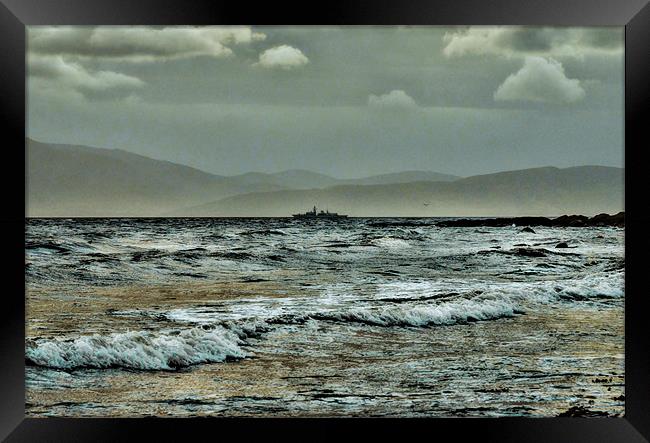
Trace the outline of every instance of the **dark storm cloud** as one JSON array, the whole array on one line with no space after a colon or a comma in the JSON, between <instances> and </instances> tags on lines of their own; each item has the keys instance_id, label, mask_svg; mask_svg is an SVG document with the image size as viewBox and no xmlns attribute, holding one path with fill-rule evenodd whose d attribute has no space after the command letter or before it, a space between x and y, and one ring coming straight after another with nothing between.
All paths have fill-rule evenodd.
<instances>
[{"instance_id":1,"label":"dark storm cloud","mask_svg":"<svg viewBox=\"0 0 650 443\"><path fill-rule=\"evenodd\" d=\"M67 61L59 56L28 56L28 70L30 77L30 88L34 89L36 93L49 91L61 95L80 96L91 99L110 99L129 96L134 91L142 88L145 84L141 79L131 76L116 72L103 70L90 70L78 63Z\"/></svg>"},{"instance_id":2,"label":"dark storm cloud","mask_svg":"<svg viewBox=\"0 0 650 443\"><path fill-rule=\"evenodd\" d=\"M162 28L102 26L93 28L67 27L33 27L28 34L28 48L30 53L114 59L133 62L148 62L201 56L214 57L228 56L232 54L231 45L246 43L265 39L265 34L253 32L250 27L166 27Z\"/></svg>"},{"instance_id":3,"label":"dark storm cloud","mask_svg":"<svg viewBox=\"0 0 650 443\"><path fill-rule=\"evenodd\" d=\"M210 27L135 27L113 26L85 27L58 26L54 27L31 27L28 31L29 76L42 80L35 83L50 90L56 89L55 82L64 89L79 93L86 98L110 97L117 98L125 96L128 89L142 86L144 82L138 76L126 72L141 64L153 64L196 59L234 59L234 46L248 64L265 68L294 69L305 65L310 61L299 49L285 44L264 47L256 64L252 60L258 58L257 52L245 49L266 40L266 34L258 32L247 26ZM92 65L110 65L110 69L93 69Z\"/></svg>"},{"instance_id":4,"label":"dark storm cloud","mask_svg":"<svg viewBox=\"0 0 650 443\"><path fill-rule=\"evenodd\" d=\"M509 56L541 55L582 57L590 54L620 52L623 47L622 33L619 28L540 28L507 26L503 27L491 27L477 26L451 31L445 35L445 44L444 53L448 56L482 55L487 54Z\"/></svg>"},{"instance_id":5,"label":"dark storm cloud","mask_svg":"<svg viewBox=\"0 0 650 443\"><path fill-rule=\"evenodd\" d=\"M622 34L618 28L592 28L583 34L583 41L585 45L592 47L596 47L604 49L621 50L624 42Z\"/></svg>"},{"instance_id":6,"label":"dark storm cloud","mask_svg":"<svg viewBox=\"0 0 650 443\"><path fill-rule=\"evenodd\" d=\"M29 28L28 133L38 140L120 148L147 156L182 163L220 174L305 168L347 178L410 169L425 169L461 175L543 165L622 164L623 56L621 48L623 29L535 28L349 27L277 27L244 28L240 37L221 37L210 40L231 51L227 56L219 45L205 46L205 36L196 30L157 40L159 28L111 27L104 36L94 28ZM482 56L472 56L477 48L483 48Z\"/></svg>"},{"instance_id":7,"label":"dark storm cloud","mask_svg":"<svg viewBox=\"0 0 650 443\"><path fill-rule=\"evenodd\" d=\"M552 48L554 39L556 32L548 29L527 29L522 28L513 30L513 32L501 34L497 39L499 45L505 47L509 47L517 51L532 51L537 52L544 51L548 51Z\"/></svg>"}]
</instances>

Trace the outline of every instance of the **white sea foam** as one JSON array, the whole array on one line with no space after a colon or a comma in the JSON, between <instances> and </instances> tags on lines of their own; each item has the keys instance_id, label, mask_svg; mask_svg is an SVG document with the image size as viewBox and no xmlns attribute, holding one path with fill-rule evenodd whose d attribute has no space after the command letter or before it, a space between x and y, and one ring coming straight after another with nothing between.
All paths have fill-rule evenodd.
<instances>
[{"instance_id":1,"label":"white sea foam","mask_svg":"<svg viewBox=\"0 0 650 443\"><path fill-rule=\"evenodd\" d=\"M411 306L399 305L384 306L376 308L360 308L343 311L337 311L309 314L308 317L318 319L348 322L356 322L382 326L441 326L467 323L471 321L486 320L494 320L507 317L511 317L521 312L516 304L506 299L500 298L481 298L479 299L466 299L457 301L435 304L427 304Z\"/></svg>"},{"instance_id":2,"label":"white sea foam","mask_svg":"<svg viewBox=\"0 0 650 443\"><path fill-rule=\"evenodd\" d=\"M595 273L587 275L580 275L564 279L498 283L490 282L480 286L485 293L490 293L519 302L554 303L560 301L594 301L606 299L620 299L624 297L624 271Z\"/></svg>"},{"instance_id":3,"label":"white sea foam","mask_svg":"<svg viewBox=\"0 0 650 443\"><path fill-rule=\"evenodd\" d=\"M213 306L178 308L167 311L137 312L141 315L160 316L171 321L189 324L203 324L221 325L233 331L243 328L238 334L243 337L249 335L247 331L262 330L272 324L300 322L309 319L357 322L388 326L395 325L421 326L426 325L446 325L466 322L470 319L481 320L497 319L530 308L531 304L566 303L573 304L585 301L607 302L611 299L621 299L624 295L624 273L616 271L577 276L569 279L555 280L490 282L479 279L429 281L388 283L377 287L374 296L369 296L361 303L354 287L341 284L327 285L319 296L311 298L266 298L238 299L236 303L226 302Z\"/></svg>"},{"instance_id":4,"label":"white sea foam","mask_svg":"<svg viewBox=\"0 0 650 443\"><path fill-rule=\"evenodd\" d=\"M592 299L597 298L624 298L624 272L620 271L618 272L608 272L596 274L555 282L547 282L539 288L549 294L553 294L562 298Z\"/></svg>"},{"instance_id":5,"label":"white sea foam","mask_svg":"<svg viewBox=\"0 0 650 443\"><path fill-rule=\"evenodd\" d=\"M392 249L407 248L412 246L408 241L399 238L389 237L383 237L375 239L371 242L379 247L382 247Z\"/></svg>"},{"instance_id":6,"label":"white sea foam","mask_svg":"<svg viewBox=\"0 0 650 443\"><path fill-rule=\"evenodd\" d=\"M482 294L519 302L538 302L545 303L568 299L577 300L604 299L616 299L624 297L624 272L597 273L565 279L529 281L501 282L480 281L476 279L421 282L401 282L382 285L378 288L377 295L379 299L389 297L406 301L410 299L416 300L422 297L444 296L456 292L462 294L469 295L474 291L478 291Z\"/></svg>"},{"instance_id":7,"label":"white sea foam","mask_svg":"<svg viewBox=\"0 0 650 443\"><path fill-rule=\"evenodd\" d=\"M247 355L241 348L242 341L237 333L221 327L210 329L194 328L177 331L167 331L158 333L143 331L134 331L101 335L80 336L73 339L63 339L39 340L28 343L26 350L26 359L36 365L63 369L86 368L102 368L119 367L146 370L169 370L191 365L203 363L221 362L229 358L242 358Z\"/></svg>"},{"instance_id":8,"label":"white sea foam","mask_svg":"<svg viewBox=\"0 0 650 443\"><path fill-rule=\"evenodd\" d=\"M411 299L416 300L422 297L444 296L450 293L458 293L462 296L470 295L473 291L478 291L485 296L489 295L518 303L523 302L539 302L543 303L556 302L560 300L573 300L619 299L624 297L624 270L616 271L596 272L585 275L577 275L569 278L520 281L504 281L498 282L475 278L412 282L399 282L385 284L378 286L377 294L378 298L391 297L405 301Z\"/></svg>"},{"instance_id":9,"label":"white sea foam","mask_svg":"<svg viewBox=\"0 0 650 443\"><path fill-rule=\"evenodd\" d=\"M445 298L422 301L422 295L435 294L442 289L448 291L454 282L416 282L411 284L384 285L377 295L394 295L396 301L364 304L354 308L348 297L317 298L309 306L317 309L298 312L291 303L281 303L276 309L252 309L260 315L246 318L236 312L226 314L204 307L197 310L185 309L154 313L173 321L185 323L198 323L204 326L155 332L139 331L31 341L27 344L26 359L36 365L63 369L120 367L144 370L169 370L190 365L225 361L228 357L243 358L246 354L241 346L246 338L277 326L318 321L328 321L366 324L386 327L401 326L412 327L445 326L512 317L528 309L531 303L580 302L584 300L621 299L624 295L624 271L615 271L576 276L570 279L478 284L482 291L462 291L477 286L477 282L457 282L458 293L443 294ZM250 300L258 308L269 300Z\"/></svg>"}]
</instances>

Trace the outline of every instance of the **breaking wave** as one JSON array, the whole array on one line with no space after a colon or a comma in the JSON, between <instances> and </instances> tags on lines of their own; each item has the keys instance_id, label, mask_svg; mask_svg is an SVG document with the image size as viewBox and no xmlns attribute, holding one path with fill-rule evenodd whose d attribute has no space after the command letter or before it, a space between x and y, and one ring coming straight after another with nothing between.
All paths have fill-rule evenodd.
<instances>
[{"instance_id":1,"label":"breaking wave","mask_svg":"<svg viewBox=\"0 0 650 443\"><path fill-rule=\"evenodd\" d=\"M472 300L465 300L429 305L403 306L388 306L377 308L361 308L338 312L317 313L308 315L308 317L317 320L360 323L378 326L408 326L415 327L438 326L448 326L479 321L494 320L511 317L524 312L509 300L496 299Z\"/></svg>"},{"instance_id":2,"label":"breaking wave","mask_svg":"<svg viewBox=\"0 0 650 443\"><path fill-rule=\"evenodd\" d=\"M622 298L624 294L624 273L619 271L591 275L562 281L516 282L488 287L483 291L435 294L424 297L425 287L409 286L403 295L392 287L393 299L380 298L374 301L383 303L350 308L344 303L331 309L274 315L264 318L243 318L224 321L222 313L205 308L198 311L186 310L165 312L155 311L114 312L113 315L145 315L188 326L179 330L141 331L83 336L72 338L38 339L27 342L26 357L28 364L61 369L102 368L123 368L141 370L173 370L197 364L222 362L232 359L244 358L248 355L242 348L247 338L256 337L276 326L302 324L313 321L360 324L381 327L430 327L460 325L480 321L490 321L513 317L522 314L530 301L545 303L561 300L566 302L597 301Z\"/></svg>"},{"instance_id":3,"label":"breaking wave","mask_svg":"<svg viewBox=\"0 0 650 443\"><path fill-rule=\"evenodd\" d=\"M562 282L559 284L547 283L546 288L548 292L553 293L561 299L577 301L599 299L620 299L624 297L624 271L618 271L616 272L607 272L598 274L594 274L580 278Z\"/></svg>"},{"instance_id":4,"label":"breaking wave","mask_svg":"<svg viewBox=\"0 0 650 443\"><path fill-rule=\"evenodd\" d=\"M240 346L244 343L240 335L235 332L222 327L204 328L199 327L177 331L169 331L158 333L142 331L83 336L72 339L35 340L27 343L26 358L28 364L61 369L100 368L123 368L143 370L172 370L197 364L222 362L231 359L243 358L247 355Z\"/></svg>"}]
</instances>

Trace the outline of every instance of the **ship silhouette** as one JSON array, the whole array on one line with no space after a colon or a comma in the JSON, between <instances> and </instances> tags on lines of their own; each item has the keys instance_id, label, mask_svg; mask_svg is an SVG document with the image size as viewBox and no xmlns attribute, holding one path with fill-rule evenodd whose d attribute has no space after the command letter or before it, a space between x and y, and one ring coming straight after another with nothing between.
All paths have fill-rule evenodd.
<instances>
[{"instance_id":1,"label":"ship silhouette","mask_svg":"<svg viewBox=\"0 0 650 443\"><path fill-rule=\"evenodd\" d=\"M292 217L297 218L309 218L326 219L330 219L347 218L349 215L340 214L333 212L326 211L320 210L318 213L316 206L314 206L313 209L304 213L293 214Z\"/></svg>"}]
</instances>

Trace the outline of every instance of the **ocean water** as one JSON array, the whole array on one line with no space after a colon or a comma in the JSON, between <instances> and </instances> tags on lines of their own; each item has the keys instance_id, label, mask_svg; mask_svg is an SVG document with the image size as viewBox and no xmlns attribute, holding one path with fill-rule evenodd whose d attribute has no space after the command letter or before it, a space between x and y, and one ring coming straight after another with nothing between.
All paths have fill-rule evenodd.
<instances>
[{"instance_id":1,"label":"ocean water","mask_svg":"<svg viewBox=\"0 0 650 443\"><path fill-rule=\"evenodd\" d=\"M28 416L495 416L554 416L576 407L595 415L621 415L624 411L624 230L618 227L534 228L534 233L522 232L521 226L456 228L436 226L439 219L350 219L333 221L281 219L28 219L26 229L26 412ZM558 242L568 242L568 249L554 248Z\"/></svg>"}]
</instances>

